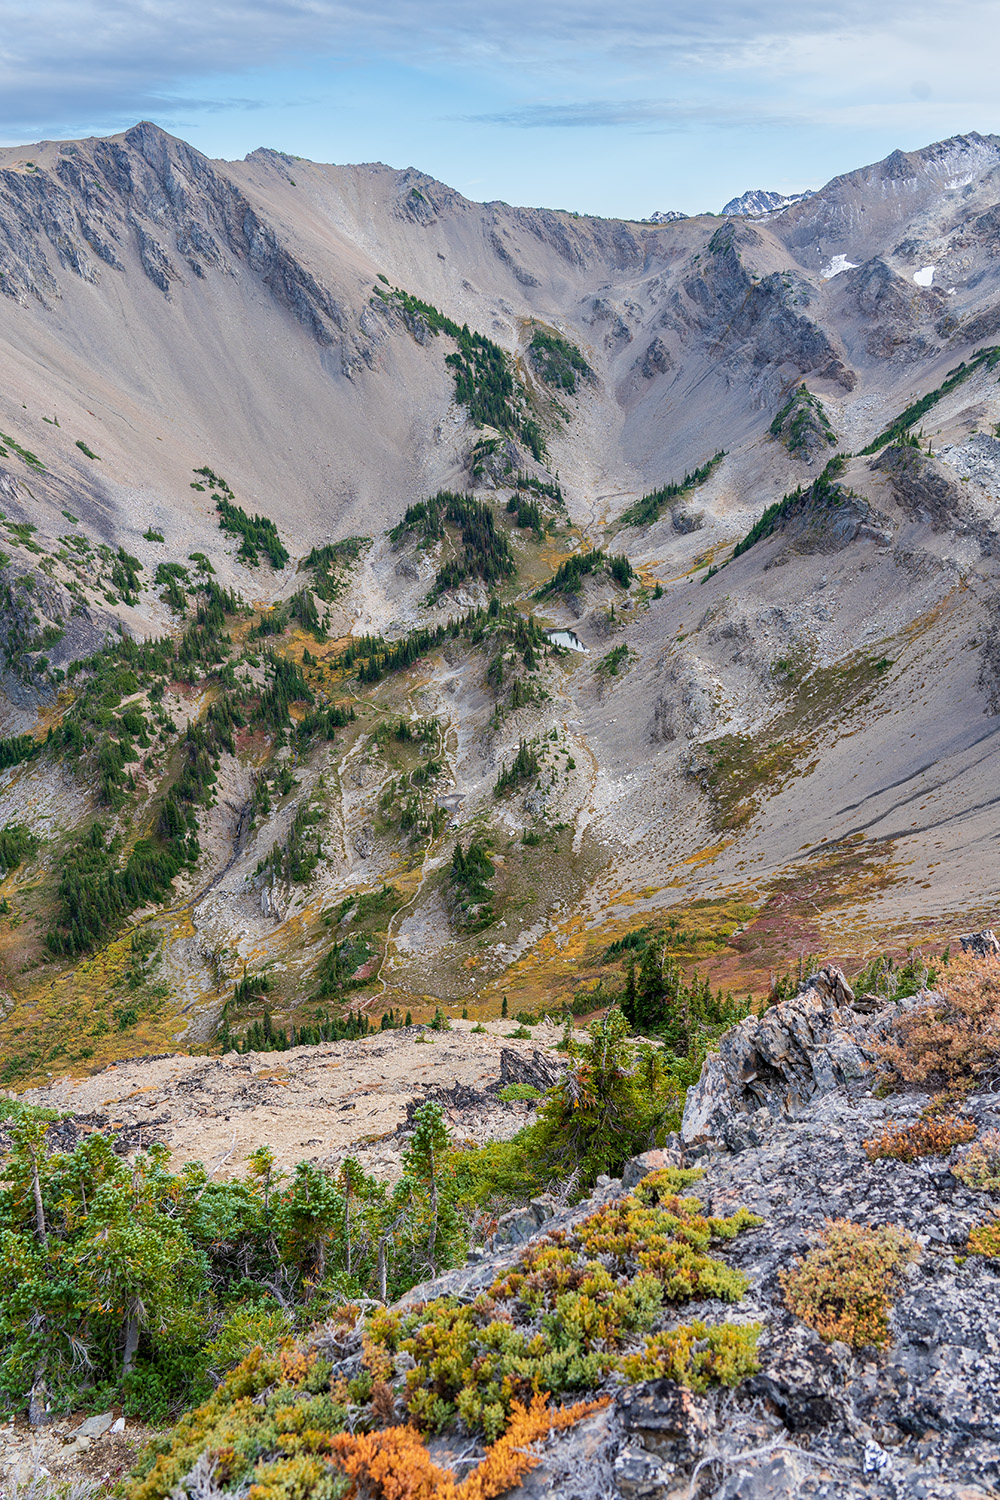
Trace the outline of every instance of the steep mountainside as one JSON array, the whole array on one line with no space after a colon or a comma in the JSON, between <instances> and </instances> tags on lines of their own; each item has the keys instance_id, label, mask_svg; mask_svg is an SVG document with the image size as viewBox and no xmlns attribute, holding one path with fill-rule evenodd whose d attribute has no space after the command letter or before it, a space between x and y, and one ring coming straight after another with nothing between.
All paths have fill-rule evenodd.
<instances>
[{"instance_id":1,"label":"steep mountainside","mask_svg":"<svg viewBox=\"0 0 1000 1500\"><path fill-rule=\"evenodd\" d=\"M3 737L0 747L2 1081L10 1084L174 1046L240 1038L265 1018L314 1043L352 1007L426 1016L435 1005L588 1010L619 980L622 936L663 927L677 960L741 988L766 986L780 954L826 947L845 957L948 935L992 916L1000 868L996 847L1000 359L1000 137L964 136L854 172L767 217L629 223L469 200L414 169L314 164L270 150L216 163L146 122L117 137L0 150L0 441Z\"/></svg>"}]
</instances>

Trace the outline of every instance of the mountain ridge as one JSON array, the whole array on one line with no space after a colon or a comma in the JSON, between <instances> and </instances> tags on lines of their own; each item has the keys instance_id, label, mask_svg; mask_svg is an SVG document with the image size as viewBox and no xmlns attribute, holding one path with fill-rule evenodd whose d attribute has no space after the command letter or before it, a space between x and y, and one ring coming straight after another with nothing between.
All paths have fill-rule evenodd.
<instances>
[{"instance_id":1,"label":"mountain ridge","mask_svg":"<svg viewBox=\"0 0 1000 1500\"><path fill-rule=\"evenodd\" d=\"M0 340L10 381L0 400L0 482L4 496L3 735L35 735L33 752L0 772L0 819L28 822L39 847L3 885L19 919L0 933L9 997L10 1077L30 1078L60 1046L78 1069L128 1047L212 1041L246 963L267 968L284 1025L309 1028L322 984L385 1008L498 1003L507 992L528 1012L608 982L599 954L632 929L683 911L684 961L730 985L765 985L783 940L811 944L838 930L847 957L882 939L902 946L989 921L996 893L988 853L995 664L989 648L998 514L993 428L1000 420L990 340L1000 323L998 138L967 135L863 169L764 219L698 216L652 225L472 201L414 168L311 164L265 148L236 163L213 162L147 121L116 137L0 151ZM177 838L174 875L128 913L160 934L165 995L117 1032L135 1006L94 993L93 969L47 947L66 847L97 819L123 881L136 840ZM170 642L125 703L101 704L91 656L130 641ZM492 903L473 901L449 861L482 828L493 842ZM399 903L378 927L330 914L393 881ZM187 754L215 779L186 801L178 765ZM713 932L694 919L703 900L719 913ZM394 724L435 722L412 742ZM885 434L891 462L863 451ZM113 935L114 972L133 972ZM938 869L933 901L917 875ZM257 732L245 717L280 712Z\"/></svg>"}]
</instances>

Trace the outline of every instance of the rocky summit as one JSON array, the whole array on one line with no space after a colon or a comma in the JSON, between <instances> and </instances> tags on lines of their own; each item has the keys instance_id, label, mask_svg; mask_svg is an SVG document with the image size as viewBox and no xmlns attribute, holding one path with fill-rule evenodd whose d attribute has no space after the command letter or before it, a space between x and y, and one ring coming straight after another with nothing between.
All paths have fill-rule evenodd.
<instances>
[{"instance_id":1,"label":"rocky summit","mask_svg":"<svg viewBox=\"0 0 1000 1500\"><path fill-rule=\"evenodd\" d=\"M744 193L716 216L660 211L641 223L471 200L414 168L313 163L269 148L217 162L146 121L116 136L0 148L0 1384L0 1482L24 1498L166 1500L482 1500L505 1493L638 1500L860 1495L975 1500L997 1494L997 1195L1000 1190L997 797L1000 693L1000 137L969 133L857 169L808 194Z\"/></svg>"}]
</instances>

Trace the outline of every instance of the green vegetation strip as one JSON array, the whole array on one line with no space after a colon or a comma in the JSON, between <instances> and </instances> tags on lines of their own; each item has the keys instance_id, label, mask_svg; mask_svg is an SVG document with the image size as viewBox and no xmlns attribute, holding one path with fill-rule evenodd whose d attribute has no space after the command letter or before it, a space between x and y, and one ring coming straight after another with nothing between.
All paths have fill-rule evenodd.
<instances>
[{"instance_id":1,"label":"green vegetation strip","mask_svg":"<svg viewBox=\"0 0 1000 1500\"><path fill-rule=\"evenodd\" d=\"M812 485L805 490L800 486L766 508L758 520L734 548L732 556L736 558L750 549L753 545L769 536L791 515L800 509L807 500L815 506L832 505L844 494L843 488L833 481L846 465L849 455L839 454L830 460Z\"/></svg>"},{"instance_id":2,"label":"green vegetation strip","mask_svg":"<svg viewBox=\"0 0 1000 1500\"><path fill-rule=\"evenodd\" d=\"M360 683L376 683L386 676L405 669L449 639L464 639L470 646L477 646L487 639L498 643L508 641L534 663L535 649L544 649L547 644L545 636L532 615L526 621L513 606L503 606L494 598L488 607L468 611L464 616L454 617L446 624L418 628L394 643L379 636L364 636L352 643L338 659L338 664L348 670L355 668Z\"/></svg>"},{"instance_id":3,"label":"green vegetation strip","mask_svg":"<svg viewBox=\"0 0 1000 1500\"><path fill-rule=\"evenodd\" d=\"M679 499L690 491L706 482L714 470L727 454L721 449L704 464L684 476L681 481L671 483L645 495L620 515L620 524L630 526L649 525L657 520L663 508L672 501Z\"/></svg>"},{"instance_id":4,"label":"green vegetation strip","mask_svg":"<svg viewBox=\"0 0 1000 1500\"><path fill-rule=\"evenodd\" d=\"M992 346L979 351L968 363L964 362L948 373L944 381L940 386L909 406L881 433L860 451L864 455L874 454L882 448L904 437L910 427L945 396L983 366L991 370L1000 362L1000 346Z\"/></svg>"},{"instance_id":5,"label":"green vegetation strip","mask_svg":"<svg viewBox=\"0 0 1000 1500\"><path fill-rule=\"evenodd\" d=\"M470 417L477 426L490 426L524 443L537 462L545 458L546 448L539 423L528 413L527 393L514 375L507 355L501 347L481 334L470 330L467 324L459 325L432 305L397 288L387 291L376 285L372 293L384 302L401 310L409 326L422 326L433 335L443 333L455 340L458 350L445 356L454 378L456 400L467 407Z\"/></svg>"}]
</instances>

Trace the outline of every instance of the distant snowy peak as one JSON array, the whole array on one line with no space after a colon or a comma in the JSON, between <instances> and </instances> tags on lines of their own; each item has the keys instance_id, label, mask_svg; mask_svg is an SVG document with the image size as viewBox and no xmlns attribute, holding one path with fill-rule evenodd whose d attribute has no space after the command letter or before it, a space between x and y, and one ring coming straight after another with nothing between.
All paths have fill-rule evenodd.
<instances>
[{"instance_id":1,"label":"distant snowy peak","mask_svg":"<svg viewBox=\"0 0 1000 1500\"><path fill-rule=\"evenodd\" d=\"M685 219L689 216L679 211L673 210L668 210L664 211L656 211L651 214L645 222L656 224L669 223Z\"/></svg>"},{"instance_id":2,"label":"distant snowy peak","mask_svg":"<svg viewBox=\"0 0 1000 1500\"><path fill-rule=\"evenodd\" d=\"M725 216L740 216L759 217L781 211L812 196L811 190L789 195L757 189L747 191L740 196L729 201L720 212Z\"/></svg>"}]
</instances>

